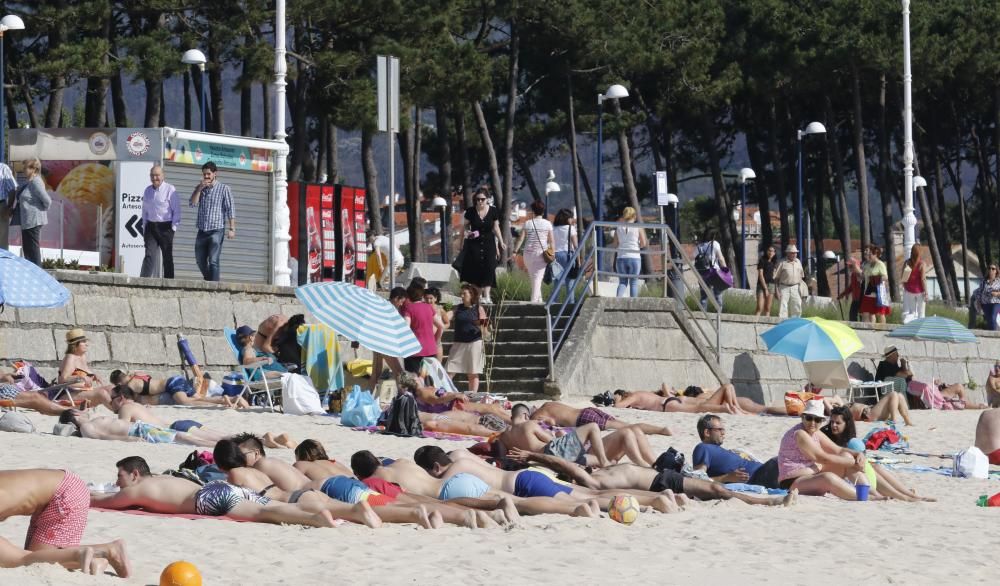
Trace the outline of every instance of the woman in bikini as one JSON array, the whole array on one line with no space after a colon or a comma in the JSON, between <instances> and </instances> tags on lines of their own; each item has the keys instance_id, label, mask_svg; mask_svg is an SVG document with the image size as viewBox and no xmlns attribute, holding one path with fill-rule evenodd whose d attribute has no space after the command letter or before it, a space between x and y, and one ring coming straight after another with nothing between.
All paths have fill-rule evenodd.
<instances>
[{"instance_id":1,"label":"woman in bikini","mask_svg":"<svg viewBox=\"0 0 1000 586\"><path fill-rule=\"evenodd\" d=\"M60 366L58 384L73 383L72 387L76 400L89 402L91 406L98 405L110 406L110 386L104 384L100 377L91 370L86 357L89 341L82 329L78 328L73 328L65 334L67 347L65 355Z\"/></svg>"},{"instance_id":2,"label":"woman in bikini","mask_svg":"<svg viewBox=\"0 0 1000 586\"><path fill-rule=\"evenodd\" d=\"M854 421L872 422L877 421L892 421L897 422L902 421L908 426L913 425L906 400L902 394L895 392L891 392L886 395L875 405L871 406L855 402L848 406Z\"/></svg>"},{"instance_id":3,"label":"woman in bikini","mask_svg":"<svg viewBox=\"0 0 1000 586\"><path fill-rule=\"evenodd\" d=\"M765 413L775 415L786 415L784 407L769 407L761 405L746 397L737 397L733 385L726 383L710 394L705 393L701 387L689 386L683 391L672 389L665 382L658 392L643 391L633 391L615 390L615 407L668 412L749 414Z\"/></svg>"}]
</instances>

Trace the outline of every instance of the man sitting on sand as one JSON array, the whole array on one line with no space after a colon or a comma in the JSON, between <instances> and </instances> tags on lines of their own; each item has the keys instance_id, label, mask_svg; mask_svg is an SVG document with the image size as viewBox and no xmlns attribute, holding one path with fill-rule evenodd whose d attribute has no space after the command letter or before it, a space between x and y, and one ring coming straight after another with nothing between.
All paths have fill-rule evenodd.
<instances>
[{"instance_id":1,"label":"man sitting on sand","mask_svg":"<svg viewBox=\"0 0 1000 586\"><path fill-rule=\"evenodd\" d=\"M1000 409L995 408L986 410L980 415L975 432L975 447L979 448L988 457L990 464L996 465L1000 465Z\"/></svg>"},{"instance_id":2,"label":"man sitting on sand","mask_svg":"<svg viewBox=\"0 0 1000 586\"><path fill-rule=\"evenodd\" d=\"M728 500L734 498L748 504L772 506L781 505L789 506L797 501L797 491L791 491L788 495L768 497L730 491L721 484L700 479L686 477L681 473L671 469L659 466L655 469L631 464L620 464L590 472L577 464L544 454L519 450L513 450L510 455L510 459L526 463L533 462L540 463L567 477L579 485L605 493L635 490L647 490L651 492L662 492L694 498L705 501L712 500Z\"/></svg>"},{"instance_id":3,"label":"man sitting on sand","mask_svg":"<svg viewBox=\"0 0 1000 586\"><path fill-rule=\"evenodd\" d=\"M212 406L247 407L248 405L244 399L225 396L207 397L206 393L209 380L204 378L198 365L193 365L192 369L195 375L194 380L199 382L200 387L196 390L190 381L183 376L172 376L165 379L154 379L148 374L137 372L125 372L115 369L109 377L116 390L128 387L135 395L135 398L143 404L150 405Z\"/></svg>"},{"instance_id":4,"label":"man sitting on sand","mask_svg":"<svg viewBox=\"0 0 1000 586\"><path fill-rule=\"evenodd\" d=\"M543 422L553 426L568 427L580 427L589 423L596 423L602 431L606 429L617 430L633 425L616 419L611 415L593 407L578 409L560 402L552 402L545 403L531 414L530 419ZM664 426L656 426L644 423L633 424L646 434L671 435L669 428Z\"/></svg>"},{"instance_id":5,"label":"man sitting on sand","mask_svg":"<svg viewBox=\"0 0 1000 586\"><path fill-rule=\"evenodd\" d=\"M670 388L665 382L658 392L643 391L630 391L618 390L614 391L615 407L669 412L703 413L758 414L762 412L773 415L786 415L785 407L769 407L758 404L748 398L736 396L735 387L730 384L724 384L710 394L706 394L702 387L692 385L687 387L683 392Z\"/></svg>"},{"instance_id":6,"label":"man sitting on sand","mask_svg":"<svg viewBox=\"0 0 1000 586\"><path fill-rule=\"evenodd\" d=\"M603 438L596 423L585 424L568 433L558 436L543 428L540 422L528 419L530 411L526 404L518 403L512 409L512 427L497 438L501 456L503 451L518 448L550 454L574 462L605 467L626 456L633 462L639 465L649 467L656 459L645 434L636 426L623 427ZM589 442L589 451L585 446Z\"/></svg>"},{"instance_id":7,"label":"man sitting on sand","mask_svg":"<svg viewBox=\"0 0 1000 586\"><path fill-rule=\"evenodd\" d=\"M116 485L122 490L113 494L91 493L91 502L97 507L120 510L134 508L141 508L152 512L168 514L193 514L209 516L228 516L235 519L257 522L279 524L295 524L318 527L335 527L334 517L326 510L311 514L298 505L275 502L270 499L224 481L214 481L202 486L186 479L170 476L153 476L144 458L133 456L115 463L118 470Z\"/></svg>"},{"instance_id":8,"label":"man sitting on sand","mask_svg":"<svg viewBox=\"0 0 1000 586\"><path fill-rule=\"evenodd\" d=\"M697 423L697 431L701 442L693 449L692 462L693 470L704 470L714 481L722 483L745 483L763 486L770 488L777 488L777 459L774 458L765 463L760 462L752 456L744 452L739 452L722 447L725 437L725 427L720 416L709 414L700 418Z\"/></svg>"},{"instance_id":9,"label":"man sitting on sand","mask_svg":"<svg viewBox=\"0 0 1000 586\"><path fill-rule=\"evenodd\" d=\"M11 568L40 563L58 563L69 569L79 569L88 574L102 574L109 563L119 577L130 577L131 569L123 541L117 540L109 543L81 546L80 541L86 527L90 501L86 485L77 475L69 471L45 469L0 470L0 522L12 516L31 516L23 549L0 537L0 567Z\"/></svg>"}]
</instances>

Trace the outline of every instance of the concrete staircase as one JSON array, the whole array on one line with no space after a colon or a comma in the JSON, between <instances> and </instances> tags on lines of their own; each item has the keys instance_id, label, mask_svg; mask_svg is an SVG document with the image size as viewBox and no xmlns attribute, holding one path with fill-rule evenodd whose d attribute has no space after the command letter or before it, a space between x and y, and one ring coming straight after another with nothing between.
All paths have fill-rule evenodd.
<instances>
[{"instance_id":1,"label":"concrete staircase","mask_svg":"<svg viewBox=\"0 0 1000 586\"><path fill-rule=\"evenodd\" d=\"M493 337L485 342L486 355L484 372L480 380L480 390L516 397L537 397L544 394L544 383L549 375L545 310L543 305L518 302L507 302L501 305L486 306L490 315ZM453 376L460 389L465 389L466 377L462 373ZM450 329L445 334L443 342L446 355L450 347L452 334ZM561 335L561 330L556 329L553 336Z\"/></svg>"}]
</instances>

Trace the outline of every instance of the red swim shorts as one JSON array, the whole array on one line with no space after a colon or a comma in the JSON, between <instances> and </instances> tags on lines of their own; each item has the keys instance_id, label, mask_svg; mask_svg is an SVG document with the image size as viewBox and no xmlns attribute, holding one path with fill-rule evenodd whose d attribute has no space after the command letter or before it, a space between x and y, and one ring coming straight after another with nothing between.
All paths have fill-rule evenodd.
<instances>
[{"instance_id":1,"label":"red swim shorts","mask_svg":"<svg viewBox=\"0 0 1000 586\"><path fill-rule=\"evenodd\" d=\"M25 542L25 550L42 544L62 548L79 546L86 526L90 502L90 494L84 481L72 472L66 471L63 478L46 507L31 516Z\"/></svg>"},{"instance_id":2,"label":"red swim shorts","mask_svg":"<svg viewBox=\"0 0 1000 586\"><path fill-rule=\"evenodd\" d=\"M393 483L387 481L381 478L374 477L370 477L363 480L363 481L368 487L376 492L394 499L404 492L401 487Z\"/></svg>"},{"instance_id":3,"label":"red swim shorts","mask_svg":"<svg viewBox=\"0 0 1000 586\"><path fill-rule=\"evenodd\" d=\"M988 459L990 464L996 465L1000 465L1000 449L997 449L988 454Z\"/></svg>"}]
</instances>

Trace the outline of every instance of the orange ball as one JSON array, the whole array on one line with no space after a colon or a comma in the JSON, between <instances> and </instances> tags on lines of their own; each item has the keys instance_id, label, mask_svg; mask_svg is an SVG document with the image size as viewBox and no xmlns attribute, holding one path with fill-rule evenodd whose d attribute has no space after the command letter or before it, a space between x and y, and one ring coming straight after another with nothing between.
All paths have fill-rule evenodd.
<instances>
[{"instance_id":1,"label":"orange ball","mask_svg":"<svg viewBox=\"0 0 1000 586\"><path fill-rule=\"evenodd\" d=\"M160 579L160 586L202 586L202 578L200 573L196 566L189 562L185 561L177 561L168 565L161 574Z\"/></svg>"}]
</instances>

